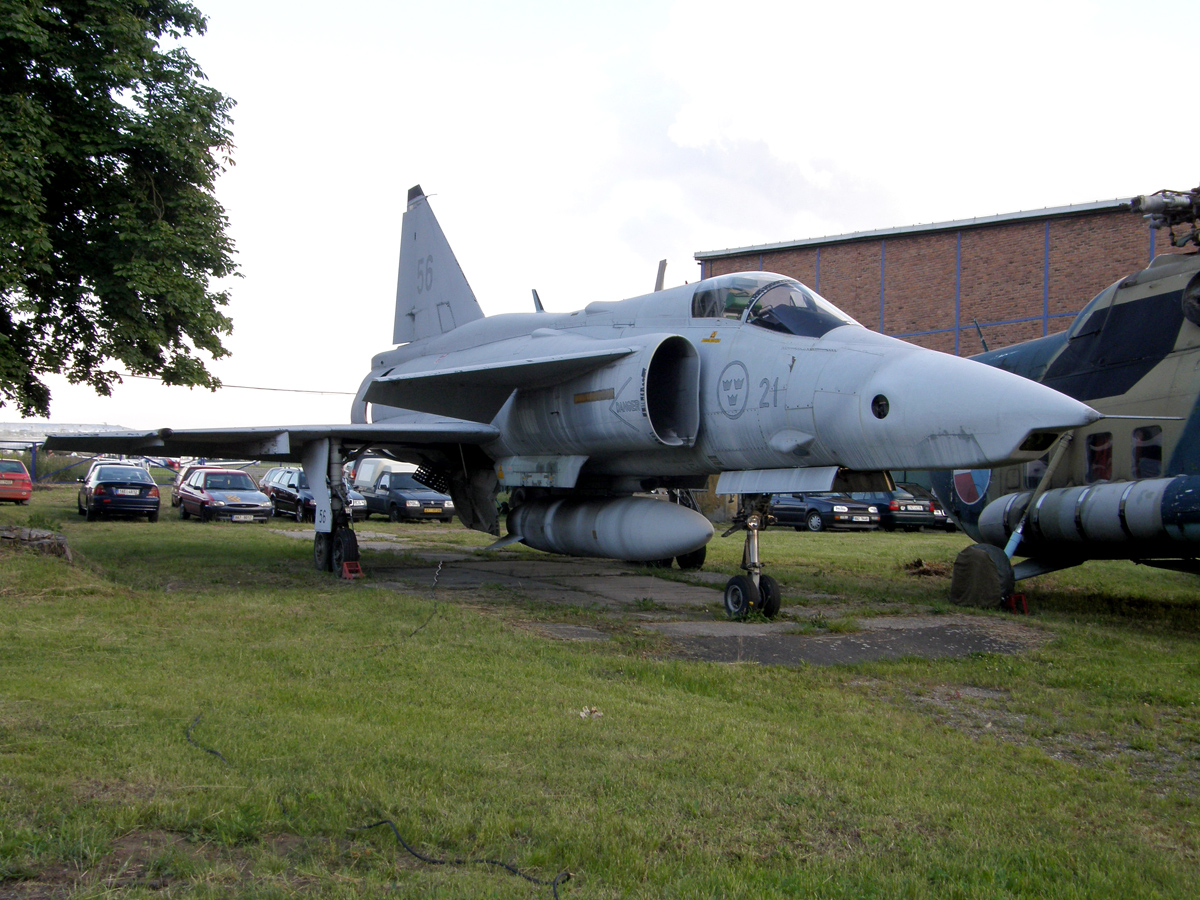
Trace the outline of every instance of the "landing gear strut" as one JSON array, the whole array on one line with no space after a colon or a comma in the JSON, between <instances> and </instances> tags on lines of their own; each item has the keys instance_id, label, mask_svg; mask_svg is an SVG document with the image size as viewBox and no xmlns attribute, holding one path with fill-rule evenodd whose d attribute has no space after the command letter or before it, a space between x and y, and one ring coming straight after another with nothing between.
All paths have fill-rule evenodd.
<instances>
[{"instance_id":1,"label":"landing gear strut","mask_svg":"<svg viewBox=\"0 0 1200 900\"><path fill-rule=\"evenodd\" d=\"M767 527L770 519L769 508L770 494L765 494L741 495L739 508L732 527L721 536L727 537L740 530L746 530L745 543L741 567L748 574L735 576L728 581L724 593L724 605L728 618L736 620L744 619L751 611L758 611L768 618L774 618L780 610L781 594L777 580L762 573L763 566L759 556L759 532Z\"/></svg>"},{"instance_id":2,"label":"landing gear strut","mask_svg":"<svg viewBox=\"0 0 1200 900\"><path fill-rule=\"evenodd\" d=\"M356 562L359 558L357 538L352 528L351 506L347 487L343 479L342 464L344 460L344 450L331 446L326 439L306 445L303 452L304 467L316 501L314 516L315 533L313 547L314 566L320 571L332 571L341 576L344 562ZM322 497L318 485L326 487L327 497Z\"/></svg>"}]
</instances>

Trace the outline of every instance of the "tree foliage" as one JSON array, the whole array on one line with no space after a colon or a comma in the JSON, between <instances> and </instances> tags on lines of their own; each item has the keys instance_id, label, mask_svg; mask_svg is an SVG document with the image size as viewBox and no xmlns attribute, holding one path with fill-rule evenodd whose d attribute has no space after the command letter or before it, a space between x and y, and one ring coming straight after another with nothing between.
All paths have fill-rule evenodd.
<instances>
[{"instance_id":1,"label":"tree foliage","mask_svg":"<svg viewBox=\"0 0 1200 900\"><path fill-rule=\"evenodd\" d=\"M232 101L205 83L203 73L184 48L163 49L162 43L205 31L205 18L190 2L171 0L0 0L0 406L12 401L23 415L48 415L51 394L39 376L57 371L106 395L120 376L106 365L116 359L134 374L159 376L169 384L219 386L200 355L225 356L221 335L231 332L231 321L220 311L228 302L227 292L210 290L210 280L233 274L232 245L225 233L227 219L213 192L215 179L230 161Z\"/></svg>"}]
</instances>

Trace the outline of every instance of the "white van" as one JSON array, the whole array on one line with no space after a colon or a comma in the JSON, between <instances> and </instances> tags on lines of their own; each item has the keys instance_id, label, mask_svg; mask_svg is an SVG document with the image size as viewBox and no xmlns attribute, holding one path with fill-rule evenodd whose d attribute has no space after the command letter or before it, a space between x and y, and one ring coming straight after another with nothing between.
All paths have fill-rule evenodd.
<instances>
[{"instance_id":1,"label":"white van","mask_svg":"<svg viewBox=\"0 0 1200 900\"><path fill-rule=\"evenodd\" d=\"M360 491L372 489L380 474L387 472L416 473L418 466L382 457L368 456L358 460L352 469L353 477L350 485L352 489Z\"/></svg>"}]
</instances>

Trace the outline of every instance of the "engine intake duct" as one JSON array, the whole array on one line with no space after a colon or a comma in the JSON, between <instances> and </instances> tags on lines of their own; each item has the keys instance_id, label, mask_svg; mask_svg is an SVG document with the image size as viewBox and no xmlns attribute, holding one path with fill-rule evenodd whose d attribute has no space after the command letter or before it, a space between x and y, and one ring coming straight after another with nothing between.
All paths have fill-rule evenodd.
<instances>
[{"instance_id":1,"label":"engine intake duct","mask_svg":"<svg viewBox=\"0 0 1200 900\"><path fill-rule=\"evenodd\" d=\"M680 335L639 335L637 341L643 345L637 352L561 384L534 390L519 390L514 398L504 440L508 455L594 455L665 447L693 446L699 429L699 357L693 345Z\"/></svg>"}]
</instances>

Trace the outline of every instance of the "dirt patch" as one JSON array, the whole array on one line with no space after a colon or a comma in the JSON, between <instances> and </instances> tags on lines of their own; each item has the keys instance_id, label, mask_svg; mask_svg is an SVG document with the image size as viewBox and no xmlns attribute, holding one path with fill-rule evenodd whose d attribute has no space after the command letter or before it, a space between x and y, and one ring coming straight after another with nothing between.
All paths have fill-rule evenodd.
<instances>
[{"instance_id":1,"label":"dirt patch","mask_svg":"<svg viewBox=\"0 0 1200 900\"><path fill-rule=\"evenodd\" d=\"M921 613L850 618L865 614L861 604L847 603L837 611L787 605L778 621L753 624L726 621L718 612L726 576L709 572L689 573L686 579L656 577L625 563L597 559L512 557L503 553L414 554L424 565L371 566L374 584L433 593L444 591L450 594L487 590L502 601L504 596L548 606L576 607L633 621L666 637L670 654L683 658L720 662L748 662L796 666L810 664L827 665L909 657L952 658L981 653L1018 653L1042 643L1044 633L1022 624L992 616L951 615L933 616ZM603 629L540 623L532 630L551 639L596 640L605 638ZM941 575L936 567L916 559L905 568L918 576Z\"/></svg>"},{"instance_id":2,"label":"dirt patch","mask_svg":"<svg viewBox=\"0 0 1200 900\"><path fill-rule=\"evenodd\" d=\"M1139 727L1133 724L1124 735L1098 731L1082 734L1060 727L1061 723L1031 716L1017 709L1009 691L961 685L941 685L922 691L905 691L903 695L913 706L926 712L939 722L977 740L989 737L1015 745L1036 747L1053 758L1084 768L1118 765L1160 794L1174 792L1194 797L1200 795L1200 773L1195 764L1196 753L1194 745L1171 739L1159 732L1152 747L1139 746Z\"/></svg>"},{"instance_id":3,"label":"dirt patch","mask_svg":"<svg viewBox=\"0 0 1200 900\"><path fill-rule=\"evenodd\" d=\"M796 633L796 625L785 622L753 624L729 622L688 623L657 623L645 626L668 636L680 657L720 662L752 662L790 666L855 664L861 662L910 657L929 658L957 658L979 653L1017 653L1036 645L1042 639L1040 631L1010 623L1000 623L1003 627L995 628L988 619L959 616L950 617L918 616L910 617L882 617L860 621L852 634Z\"/></svg>"},{"instance_id":4,"label":"dirt patch","mask_svg":"<svg viewBox=\"0 0 1200 900\"><path fill-rule=\"evenodd\" d=\"M81 893L106 893L140 889L169 892L173 886L200 878L237 882L256 880L255 869L263 854L285 860L303 851L303 839L289 834L265 835L255 847L224 848L205 842L196 842L181 834L155 830L132 832L114 839L107 853L96 860L71 864L60 863L40 868L24 879L0 882L0 900L57 900ZM288 873L276 873L274 866L268 866L275 881L289 893L302 892L313 885L310 879Z\"/></svg>"}]
</instances>

